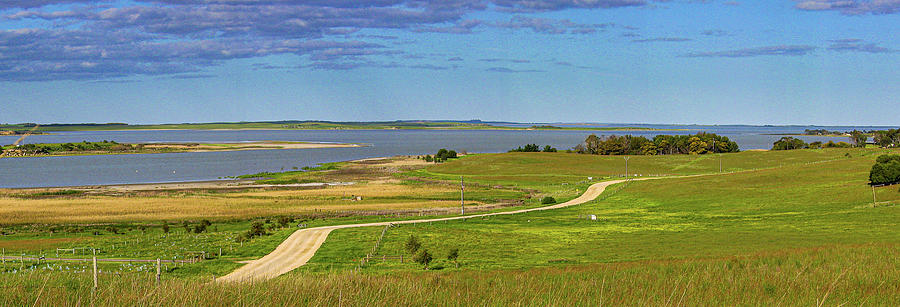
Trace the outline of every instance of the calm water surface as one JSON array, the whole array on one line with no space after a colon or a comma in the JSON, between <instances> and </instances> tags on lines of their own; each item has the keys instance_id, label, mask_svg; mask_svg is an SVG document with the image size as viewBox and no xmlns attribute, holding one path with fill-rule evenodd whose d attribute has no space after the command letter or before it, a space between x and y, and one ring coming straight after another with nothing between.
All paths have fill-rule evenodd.
<instances>
[{"instance_id":1,"label":"calm water surface","mask_svg":"<svg viewBox=\"0 0 900 307\"><path fill-rule=\"evenodd\" d=\"M298 149L131 155L105 155L58 157L0 158L0 188L68 186L209 180L225 177L267 171L289 170L294 167L314 166L319 163L398 155L412 155L432 153L441 148L473 152L502 152L529 143L554 146L560 149L572 148L590 134L626 134L652 136L659 134L685 134L703 130L727 136L738 143L741 149L768 149L780 136L764 134L801 132L810 127L696 126L656 126L671 128L697 129L693 131L648 131L626 132L576 131L425 130L237 130L135 131L98 131L58 132L51 135L35 135L27 138L25 143L56 143L111 140L123 143L188 142L211 143L222 142L277 141L341 142L373 144L369 147L318 149ZM806 141L846 141L846 138L800 137ZM10 144L19 137L13 136L0 136L0 144ZM848 127L831 127L843 132Z\"/></svg>"}]
</instances>

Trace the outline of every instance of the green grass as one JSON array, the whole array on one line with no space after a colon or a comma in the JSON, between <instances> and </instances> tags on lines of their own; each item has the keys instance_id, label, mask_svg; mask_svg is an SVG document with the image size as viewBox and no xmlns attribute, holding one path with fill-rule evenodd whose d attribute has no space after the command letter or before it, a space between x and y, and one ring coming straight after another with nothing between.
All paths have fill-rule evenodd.
<instances>
[{"instance_id":1,"label":"green grass","mask_svg":"<svg viewBox=\"0 0 900 307\"><path fill-rule=\"evenodd\" d=\"M628 161L631 174L699 175L632 182L613 187L597 201L562 209L456 221L404 225L390 228L376 254L412 256L403 249L409 235L417 236L436 259L426 273L419 264L375 261L359 267L359 259L371 251L383 227L336 229L307 265L277 280L251 285L215 287L197 283L228 272L238 265L230 261L257 257L273 249L293 229L285 229L254 241L217 259L167 272L168 281L156 289L143 267L117 267L124 277L104 280L98 305L116 305L127 300L161 304L233 305L334 304L361 305L375 301L401 305L573 305L577 304L652 305L813 305L823 300L828 304L890 304L900 299L897 287L900 264L900 236L896 235L900 196L897 186L876 188L879 205L873 208L867 172L883 149L828 149L740 153L703 156L637 156ZM406 174L426 179L456 181L461 174L469 184L517 186L538 191L537 195L550 195L561 202L577 196L590 184L585 177L614 177L624 170L623 158L555 153L478 154ZM37 267L24 273L0 274L0 285L17 289L0 302L15 305L37 296L41 279L66 290L43 292L48 303L81 300L90 297L86 276L71 272L47 275L55 270ZM192 234L176 234L169 247L159 245L159 232L145 236L143 256L155 249L165 252L186 250L192 244L207 249L230 244L229 237L246 229L249 222L215 223L220 228L205 239ZM314 226L417 218L351 217L310 222ZM489 199L523 196L514 191L474 190L468 197ZM90 239L91 244L107 246L121 241L112 234ZM447 251L459 248L461 269L446 259ZM526 201L525 207L540 206L538 197ZM718 174L720 158L726 173ZM588 220L586 215L598 215L599 221ZM128 238L141 237L133 229Z\"/></svg>"},{"instance_id":2,"label":"green grass","mask_svg":"<svg viewBox=\"0 0 900 307\"><path fill-rule=\"evenodd\" d=\"M461 175L467 180L481 183L527 187L542 190L556 190L562 184L571 184L587 180L588 177L599 178L622 177L625 172L625 161L623 156L603 156L568 153L504 153L502 154L482 154L466 156L451 163L439 164L429 168L408 173L408 175L451 180L457 180ZM628 173L633 176L688 175L718 173L721 165L722 172L735 172L801 164L854 157L875 155L883 151L862 149L822 149L818 150L774 151L752 151L736 153L707 155L684 155L630 156L628 162Z\"/></svg>"},{"instance_id":3,"label":"green grass","mask_svg":"<svg viewBox=\"0 0 900 307\"><path fill-rule=\"evenodd\" d=\"M274 306L297 305L336 306L368 306L377 301L379 305L476 306L593 306L606 305L651 306L674 305L697 306L748 305L754 306L869 305L894 305L900 298L896 285L900 282L900 248L895 245L831 246L813 249L794 249L776 253L689 261L650 261L584 265L524 270L475 270L413 271L388 274L362 274L347 272L312 274L293 274L274 280L249 284L208 284L210 278L187 282L164 275L162 283L156 285L152 272L140 271L100 275L98 289L93 291L90 273L58 273L39 270L16 274L0 274L0 287L5 288L0 298L0 305L18 306L27 305L50 306L76 305L115 306L125 305L206 306Z\"/></svg>"},{"instance_id":4,"label":"green grass","mask_svg":"<svg viewBox=\"0 0 900 307\"><path fill-rule=\"evenodd\" d=\"M900 238L894 234L895 221L900 215L896 202L900 197L896 187L878 188L878 200L892 202L873 209L871 189L867 184L868 169L877 155L875 150L805 150L792 152L793 157L779 152L754 152L734 154L734 158L746 157L740 164L742 169L762 169L731 174L638 181L616 194L596 202L558 210L431 224L405 225L389 229L380 253L391 255L402 254L404 241L411 235L419 236L427 249L441 257L452 248L459 248L467 269L516 269L549 266L646 260L664 260L730 256L797 248L809 248L834 244L900 243ZM322 255L333 255L326 258L313 257L309 270L314 271L328 265L352 263L371 249L381 228L336 230L320 251ZM429 168L432 173L461 170L475 172L479 160L489 169L499 163L533 165L550 164L547 159L565 169L567 159L579 160L584 158L564 155L527 155L524 162L507 155L473 157ZM708 162L692 163L673 156L668 171L691 174L711 168ZM369 270L415 270L417 265L372 265ZM659 167L661 160L645 159L645 167ZM490 175L476 174L472 180L496 180ZM609 160L604 157L589 157L597 166ZM792 163L772 165L775 158L784 158ZM599 221L590 221L584 217L591 214L601 217ZM554 175L541 176L534 172L539 179L552 180ZM804 161L830 161L808 164Z\"/></svg>"}]
</instances>

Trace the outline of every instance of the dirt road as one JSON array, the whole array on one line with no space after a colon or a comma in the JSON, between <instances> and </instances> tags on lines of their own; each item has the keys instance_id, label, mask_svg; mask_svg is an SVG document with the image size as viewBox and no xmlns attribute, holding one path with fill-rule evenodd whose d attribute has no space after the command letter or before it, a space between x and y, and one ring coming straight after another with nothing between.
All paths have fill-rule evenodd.
<instances>
[{"instance_id":1,"label":"dirt road","mask_svg":"<svg viewBox=\"0 0 900 307\"><path fill-rule=\"evenodd\" d=\"M610 185L623 182L626 180L617 180L597 183L591 186L580 196L572 200L559 204L543 207L502 212L453 217L415 220L328 226L298 230L282 243L271 253L259 259L250 262L231 273L216 280L220 281L239 282L245 281L270 279L286 273L306 264L325 241L329 233L334 229L376 226L385 226L391 224L407 224L465 219L489 216L506 215L537 211L556 209L585 203L595 199Z\"/></svg>"}]
</instances>

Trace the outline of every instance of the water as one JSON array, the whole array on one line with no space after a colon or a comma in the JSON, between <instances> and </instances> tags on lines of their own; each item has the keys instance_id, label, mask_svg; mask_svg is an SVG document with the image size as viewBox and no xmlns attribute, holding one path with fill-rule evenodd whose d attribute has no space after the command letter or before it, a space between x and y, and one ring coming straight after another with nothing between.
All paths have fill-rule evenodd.
<instances>
[{"instance_id":1,"label":"water","mask_svg":"<svg viewBox=\"0 0 900 307\"><path fill-rule=\"evenodd\" d=\"M24 143L56 143L111 140L123 143L186 142L211 143L224 142L271 141L296 141L366 143L373 146L351 148L263 150L220 152L150 154L140 155L105 155L54 157L8 158L0 159L0 188L71 186L211 180L232 176L268 171L290 170L295 167L314 166L319 163L398 155L432 154L441 148L472 152L502 152L526 144L550 145L560 149L572 148L590 134L626 134L652 136L659 134L682 134L706 131L727 136L739 144L741 149L768 149L780 136L767 134L798 133L806 129L822 129L818 127L788 126L775 127L749 126L685 126L655 125L656 128L694 129L690 131L640 131L622 132L582 131L422 130L233 130L103 131L58 132L51 135L34 135L27 138ZM846 138L812 137L803 136L804 141L846 141ZM0 136L0 144L12 144L18 136ZM846 131L857 127L826 127L830 130ZM883 128L864 127L866 130Z\"/></svg>"}]
</instances>

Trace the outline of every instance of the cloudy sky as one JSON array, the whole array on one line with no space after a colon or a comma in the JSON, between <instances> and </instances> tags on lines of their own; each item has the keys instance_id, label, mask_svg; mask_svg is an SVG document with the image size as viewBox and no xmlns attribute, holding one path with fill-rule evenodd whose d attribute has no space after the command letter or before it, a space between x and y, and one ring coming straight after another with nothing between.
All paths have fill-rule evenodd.
<instances>
[{"instance_id":1,"label":"cloudy sky","mask_svg":"<svg viewBox=\"0 0 900 307\"><path fill-rule=\"evenodd\" d=\"M900 124L900 0L767 0L763 1L669 0L141 0L119 1L45 0L0 0L0 123L33 122L111 122L152 123L307 119L356 121L410 119L472 119L535 122L694 123L707 124Z\"/></svg>"}]
</instances>

